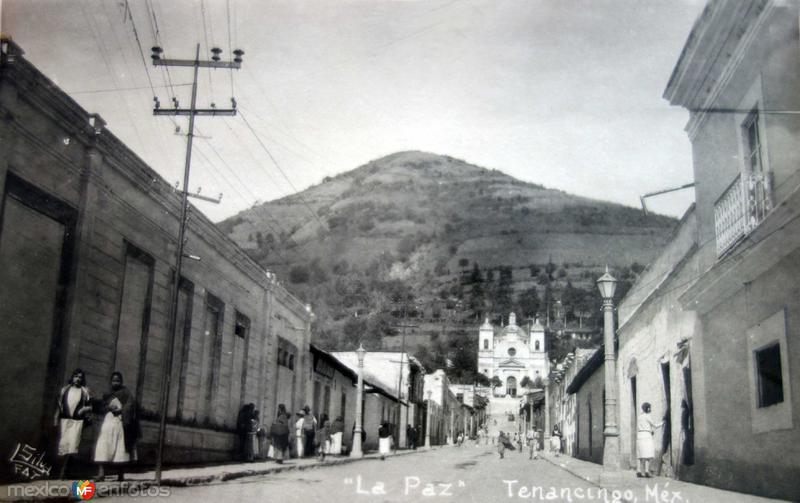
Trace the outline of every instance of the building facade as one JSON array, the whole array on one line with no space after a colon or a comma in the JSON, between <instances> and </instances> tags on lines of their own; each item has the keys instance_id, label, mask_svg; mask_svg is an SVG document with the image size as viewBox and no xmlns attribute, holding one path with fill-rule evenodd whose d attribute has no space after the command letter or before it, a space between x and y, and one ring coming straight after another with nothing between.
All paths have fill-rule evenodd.
<instances>
[{"instance_id":1,"label":"building facade","mask_svg":"<svg viewBox=\"0 0 800 503\"><path fill-rule=\"evenodd\" d=\"M566 375L568 383L565 390L566 411L570 420L564 427L563 448L568 455L597 463L602 463L604 443L605 403L605 392L604 371L605 367L603 346L596 350L589 350L576 358L574 363L568 370Z\"/></svg>"},{"instance_id":2,"label":"building facade","mask_svg":"<svg viewBox=\"0 0 800 503\"><path fill-rule=\"evenodd\" d=\"M425 392L432 402L436 404L436 409L439 413L438 422L436 429L437 434L436 439L436 444L452 444L457 437L458 433L465 431L464 424L465 410L452 391L446 373L441 368L425 376Z\"/></svg>"},{"instance_id":3,"label":"building facade","mask_svg":"<svg viewBox=\"0 0 800 503\"><path fill-rule=\"evenodd\" d=\"M498 377L502 385L494 390L500 395L517 396L522 381L526 376L532 381L546 376L548 372L548 362L545 341L545 329L537 320L530 327L519 327L516 323L516 315L510 312L508 326L496 328L486 319L479 329L478 370L489 378Z\"/></svg>"},{"instance_id":4,"label":"building facade","mask_svg":"<svg viewBox=\"0 0 800 503\"><path fill-rule=\"evenodd\" d=\"M244 403L254 403L264 416L275 414L279 337L299 347L309 344L311 311L284 289L207 219L193 210L187 232L186 253L201 257L200 261L186 260L180 280L176 338L168 328L181 199L172 187L107 130L100 116L89 114L24 59L21 49L4 39L0 55L0 147L0 192L2 199L0 229L0 351L9 358L0 375L3 396L14 402L16 413L0 415L0 452L9 452L20 442L48 452L56 442L52 424L57 392L76 368L83 369L96 398L108 391L111 372L120 371L139 404L142 427L139 456L143 462L152 461L156 443L168 344L174 344L165 459L180 462L230 459L236 446L235 430L238 411ZM90 460L99 424L85 428L81 455ZM297 401L303 385L300 381L287 398ZM297 370L308 364L298 353L292 363Z\"/></svg>"},{"instance_id":5,"label":"building facade","mask_svg":"<svg viewBox=\"0 0 800 503\"><path fill-rule=\"evenodd\" d=\"M698 279L678 298L683 308L697 312L698 323L691 344L695 430L694 441L694 465L684 471L687 479L719 487L792 500L800 500L796 474L800 472L800 295L800 222L796 217L800 204L800 114L800 37L798 30L800 7L797 2L764 0L745 2L711 0L693 27L664 94L671 104L687 109L691 114L686 129L692 145L696 203Z\"/></svg>"},{"instance_id":6,"label":"building facade","mask_svg":"<svg viewBox=\"0 0 800 503\"><path fill-rule=\"evenodd\" d=\"M662 252L647 268L619 304L618 355L618 395L621 466L636 469L636 426L642 403L651 403L653 417L665 423L656 433L655 442L656 451L652 469L655 473L665 476L679 476L682 470L690 469L694 462L694 403L692 391L692 361L691 348L697 322L696 312L682 308L678 299L697 278L697 220L693 205L683 217Z\"/></svg>"},{"instance_id":7,"label":"building facade","mask_svg":"<svg viewBox=\"0 0 800 503\"><path fill-rule=\"evenodd\" d=\"M571 390L570 386L574 386L574 381L576 377L596 350L579 348L567 355L564 360L553 367L548 377L548 384L545 391L548 396L547 402L549 409L549 424L550 430L544 433L548 436L552 433L553 427L558 426L562 436L562 452L569 455L577 455L579 443L578 421L580 414L579 398L575 394L575 389Z\"/></svg>"}]
</instances>

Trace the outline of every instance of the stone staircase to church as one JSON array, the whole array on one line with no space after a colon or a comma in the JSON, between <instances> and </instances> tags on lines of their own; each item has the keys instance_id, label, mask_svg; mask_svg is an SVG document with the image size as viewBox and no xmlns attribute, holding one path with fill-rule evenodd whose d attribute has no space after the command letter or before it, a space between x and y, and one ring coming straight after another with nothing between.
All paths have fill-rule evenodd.
<instances>
[{"instance_id":1,"label":"stone staircase to church","mask_svg":"<svg viewBox=\"0 0 800 503\"><path fill-rule=\"evenodd\" d=\"M499 432L502 431L513 436L513 432L519 432L520 425L518 415L521 397L496 397L492 396L489 400L489 415L488 424L489 434L492 438L496 438ZM512 415L514 420L509 420Z\"/></svg>"}]
</instances>

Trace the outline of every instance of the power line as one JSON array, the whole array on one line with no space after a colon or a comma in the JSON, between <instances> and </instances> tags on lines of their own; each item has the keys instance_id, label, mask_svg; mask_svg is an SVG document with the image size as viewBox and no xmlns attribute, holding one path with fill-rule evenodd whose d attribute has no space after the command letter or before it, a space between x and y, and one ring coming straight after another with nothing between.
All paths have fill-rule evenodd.
<instances>
[{"instance_id":1,"label":"power line","mask_svg":"<svg viewBox=\"0 0 800 503\"><path fill-rule=\"evenodd\" d=\"M204 0L200 0L200 7L202 20L203 32L206 48L206 52L210 52L212 47L209 44L208 35L208 31L206 27L206 23L205 4ZM213 103L214 92L213 83L212 79L211 72L207 72L212 100ZM213 44L213 30L211 33L212 42ZM209 26L210 24L210 18L209 20Z\"/></svg>"},{"instance_id":2,"label":"power line","mask_svg":"<svg viewBox=\"0 0 800 503\"><path fill-rule=\"evenodd\" d=\"M245 143L240 143L244 150L253 161L256 166L264 172L270 182L274 186L278 189L279 187L278 183L275 180L270 172L262 165L260 161L250 150ZM231 127L227 120L223 122L234 137L238 138L239 136ZM287 196L290 194L288 193L284 193L281 195ZM240 111L241 114L241 108Z\"/></svg>"},{"instance_id":3,"label":"power line","mask_svg":"<svg viewBox=\"0 0 800 503\"><path fill-rule=\"evenodd\" d=\"M125 11L129 20L131 21L132 28L136 43L147 78L155 99L155 91L153 83L150 75L149 70L138 33L135 22L131 12L128 0L125 0Z\"/></svg>"},{"instance_id":4,"label":"power line","mask_svg":"<svg viewBox=\"0 0 800 503\"><path fill-rule=\"evenodd\" d=\"M119 84L110 62L110 58L104 44L100 44L101 30L93 12L90 16L86 11L83 0L79 0L78 4L81 9L84 18L89 26L90 32L97 46L102 59L111 78L114 87L119 89ZM140 148L145 146L138 128L133 120L127 101L123 100L125 104L124 109L139 142ZM119 42L114 34L118 49L122 52ZM106 10L106 15L110 26L112 26L112 31L114 31L107 13ZM105 10L105 4L103 6Z\"/></svg>"},{"instance_id":5,"label":"power line","mask_svg":"<svg viewBox=\"0 0 800 503\"><path fill-rule=\"evenodd\" d=\"M265 151L281 174L286 180L295 192L295 193L312 216L320 225L323 230L327 232L327 228L316 213L310 206L288 177L272 154L252 127L244 114L240 113L240 116L245 124L264 151Z\"/></svg>"},{"instance_id":6,"label":"power line","mask_svg":"<svg viewBox=\"0 0 800 503\"><path fill-rule=\"evenodd\" d=\"M208 140L205 140L206 144L210 147L220 161L233 176L245 189L251 196L254 201L254 205L253 209L257 211L261 210L264 215L269 219L273 221L280 231L281 232L276 231L268 222L265 222L276 235L280 238L281 233L287 236L279 243L282 245L286 243L290 240L294 243L294 247L300 247L299 243L293 238L290 232L283 228L278 220L267 212L263 206L254 206L260 200L250 189L248 185L240 178L234 169L233 169ZM223 121L230 130L232 134L236 135L227 123L227 121Z\"/></svg>"},{"instance_id":7,"label":"power line","mask_svg":"<svg viewBox=\"0 0 800 503\"><path fill-rule=\"evenodd\" d=\"M288 152L305 161L311 166L315 168L325 176L329 176L329 173L316 165L316 162L310 159L301 153L291 148L286 145L281 143L273 137L267 136L267 139L274 143ZM255 110L249 107L242 106L241 99L238 108L243 111L247 111L248 114L253 114L256 118L260 119Z\"/></svg>"},{"instance_id":8,"label":"power line","mask_svg":"<svg viewBox=\"0 0 800 503\"><path fill-rule=\"evenodd\" d=\"M152 0L145 0L145 4L147 8L148 14L152 21L152 25L151 28L154 42L156 46L163 47L155 6L152 2ZM169 87L172 92L170 98L175 101L176 95L168 66L161 66L161 71L162 79Z\"/></svg>"},{"instance_id":9,"label":"power line","mask_svg":"<svg viewBox=\"0 0 800 503\"><path fill-rule=\"evenodd\" d=\"M154 85L152 86L140 86L128 87L112 88L88 90L72 91L67 91L67 94L74 95L100 93L117 92L135 91L160 88L158 89L165 89L169 87L168 85ZM191 83L184 83L180 84L175 84L175 87L182 87L191 86Z\"/></svg>"},{"instance_id":10,"label":"power line","mask_svg":"<svg viewBox=\"0 0 800 503\"><path fill-rule=\"evenodd\" d=\"M228 48L229 52L232 52L233 48L231 41L232 34L231 33L231 23L230 4L230 0L226 0L226 11L228 44ZM231 69L229 73L230 76L231 96L235 96L234 87L233 71Z\"/></svg>"}]
</instances>

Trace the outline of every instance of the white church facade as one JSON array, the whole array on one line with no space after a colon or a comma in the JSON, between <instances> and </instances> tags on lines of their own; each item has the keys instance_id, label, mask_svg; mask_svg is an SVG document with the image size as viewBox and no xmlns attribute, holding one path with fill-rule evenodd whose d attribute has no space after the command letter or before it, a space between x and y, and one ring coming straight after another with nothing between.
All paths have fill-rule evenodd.
<instances>
[{"instance_id":1,"label":"white church facade","mask_svg":"<svg viewBox=\"0 0 800 503\"><path fill-rule=\"evenodd\" d=\"M533 381L538 377L544 379L548 374L549 362L547 356L545 341L545 329L537 320L529 327L519 327L516 323L515 313L510 313L507 327L497 328L490 323L487 318L479 330L478 370L490 379L497 375L503 385L495 389L495 394L516 396L521 383L526 376Z\"/></svg>"}]
</instances>

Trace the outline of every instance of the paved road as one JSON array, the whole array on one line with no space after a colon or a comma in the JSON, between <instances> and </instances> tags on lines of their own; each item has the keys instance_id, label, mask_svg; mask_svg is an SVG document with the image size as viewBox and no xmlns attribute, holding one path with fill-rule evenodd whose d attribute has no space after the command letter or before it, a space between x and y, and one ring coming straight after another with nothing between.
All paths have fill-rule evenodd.
<instances>
[{"instance_id":1,"label":"paved road","mask_svg":"<svg viewBox=\"0 0 800 503\"><path fill-rule=\"evenodd\" d=\"M592 495L599 489L544 460L530 461L526 453L506 452L504 460L491 448L466 446L461 448L451 447L380 460L373 460L301 471L293 471L234 480L213 485L184 488L171 488L170 500L198 503L226 501L293 502L355 503L360 502L433 501L480 502L525 500L530 501L562 501L562 488L569 488L572 501L603 501L602 497ZM108 498L101 501L117 501L125 498Z\"/></svg>"}]
</instances>

